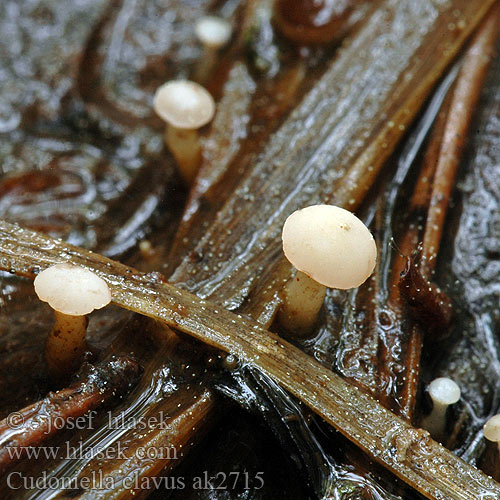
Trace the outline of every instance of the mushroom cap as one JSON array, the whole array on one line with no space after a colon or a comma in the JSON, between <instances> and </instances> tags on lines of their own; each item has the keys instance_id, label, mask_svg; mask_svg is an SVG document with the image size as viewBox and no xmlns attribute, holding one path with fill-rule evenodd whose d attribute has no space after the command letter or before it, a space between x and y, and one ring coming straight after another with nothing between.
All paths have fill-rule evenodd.
<instances>
[{"instance_id":1,"label":"mushroom cap","mask_svg":"<svg viewBox=\"0 0 500 500\"><path fill-rule=\"evenodd\" d=\"M445 377L440 377L435 379L430 383L428 388L429 394L434 403L445 405L455 404L460 399L461 393L460 387L452 379Z\"/></svg>"},{"instance_id":2,"label":"mushroom cap","mask_svg":"<svg viewBox=\"0 0 500 500\"><path fill-rule=\"evenodd\" d=\"M195 33L202 44L210 48L217 49L226 44L230 39L232 32L232 27L229 22L221 18L214 16L205 16L197 21L195 27Z\"/></svg>"},{"instance_id":3,"label":"mushroom cap","mask_svg":"<svg viewBox=\"0 0 500 500\"><path fill-rule=\"evenodd\" d=\"M214 100L208 91L203 87L197 83L185 80L174 80L161 85L157 90L155 94L153 104L155 112L165 121L177 128L194 130L199 128L211 121L215 112L215 104Z\"/></svg>"},{"instance_id":4,"label":"mushroom cap","mask_svg":"<svg viewBox=\"0 0 500 500\"><path fill-rule=\"evenodd\" d=\"M369 230L360 219L350 212L340 207L329 205L315 205L298 210L290 215L284 224L282 236L284 254L293 266L324 286L341 289L348 289L360 286L372 273L376 263L377 251L376 244Z\"/></svg>"},{"instance_id":5,"label":"mushroom cap","mask_svg":"<svg viewBox=\"0 0 500 500\"><path fill-rule=\"evenodd\" d=\"M500 442L500 415L495 415L489 419L483 427L484 436L487 440L495 442Z\"/></svg>"},{"instance_id":6,"label":"mushroom cap","mask_svg":"<svg viewBox=\"0 0 500 500\"><path fill-rule=\"evenodd\" d=\"M95 309L99 309L107 305L111 300L111 293L105 281L95 274L87 269L69 264L65 263L54 265L46 269L36 276L34 283L35 290L40 300L47 302L55 310L64 314L78 316L89 314Z\"/></svg>"}]
</instances>

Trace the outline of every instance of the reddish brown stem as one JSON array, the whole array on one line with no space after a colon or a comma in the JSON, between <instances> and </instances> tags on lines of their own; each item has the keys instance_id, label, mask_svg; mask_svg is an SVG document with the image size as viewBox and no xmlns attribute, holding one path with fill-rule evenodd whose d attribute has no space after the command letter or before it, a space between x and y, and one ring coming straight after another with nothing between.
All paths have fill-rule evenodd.
<instances>
[{"instance_id":1,"label":"reddish brown stem","mask_svg":"<svg viewBox=\"0 0 500 500\"><path fill-rule=\"evenodd\" d=\"M402 376L400 391L393 395L382 389L387 385L383 382L389 380L395 376L391 372L390 367L393 363L393 353L392 344L404 342L401 337L405 332L404 319L406 315L404 295L399 285L400 276L405 270L408 264L407 259L415 255L422 235L421 229L432 192L432 184L439 155L440 146L446 123L447 112L450 106L451 94L447 94L434 124L430 140L424 155L417 180L407 208L408 215L405 222L405 230L397 239L397 247L399 251L393 258L389 275L390 279L388 289L389 293L386 306L394 315L393 339L389 338L391 331L387 332L385 341L381 343L381 352L378 357L378 387L383 387L378 392L377 396L384 405L403 417L411 420L412 406L408 404L408 392L413 393L418 386L418 373L407 370ZM418 336L421 332L420 328L411 335L401 359L397 360L404 367L414 366L415 359L420 359L421 341Z\"/></svg>"},{"instance_id":2,"label":"reddish brown stem","mask_svg":"<svg viewBox=\"0 0 500 500\"><path fill-rule=\"evenodd\" d=\"M422 253L422 272L425 278L434 270L436 257L438 252L450 198L455 182L457 172L471 121L488 68L494 52L499 33L500 15L500 8L497 4L483 23L468 49L452 95L452 100L447 115L446 122L435 175L423 242Z\"/></svg>"},{"instance_id":3,"label":"reddish brown stem","mask_svg":"<svg viewBox=\"0 0 500 500\"><path fill-rule=\"evenodd\" d=\"M147 430L135 429L124 437L126 451L119 461L108 460L106 468L101 477L96 478L95 472L101 468L102 460L94 459L78 476L78 481L91 483L93 489L88 488L78 498L92 500L96 499L94 488L99 491L99 498L127 499L132 497L145 498L154 486L154 482L144 478L166 476L189 451L194 438L199 440L215 419L217 406L213 394L207 389L201 392L191 390L166 399L152 415L160 424Z\"/></svg>"},{"instance_id":4,"label":"reddish brown stem","mask_svg":"<svg viewBox=\"0 0 500 500\"><path fill-rule=\"evenodd\" d=\"M426 326L443 329L450 320L450 309L445 296L429 280L430 275L434 270L442 236L450 197L454 186L458 168L473 114L499 34L500 8L497 4L483 23L466 53L462 67L447 106L439 118L426 154L424 166L414 194L412 198L412 211L418 214L423 206L429 203L421 253L421 264L418 269L414 262L408 261L407 273L403 273L400 285L401 293L412 303L420 321L425 317ZM423 333L421 324L415 323L412 327L407 349L406 365L407 369L401 400L402 405L401 414L411 420L414 412L419 378ZM414 227L409 238L414 241L419 228ZM429 201L429 180L435 167Z\"/></svg>"},{"instance_id":5,"label":"reddish brown stem","mask_svg":"<svg viewBox=\"0 0 500 500\"><path fill-rule=\"evenodd\" d=\"M66 423L88 414L92 410L101 406L117 395L123 395L138 379L140 372L140 366L129 357L119 357L101 365L90 366L84 375L82 380L65 389L50 394L45 398L10 415L0 422L0 472L2 472L23 458L28 448L39 446L65 427Z\"/></svg>"}]
</instances>

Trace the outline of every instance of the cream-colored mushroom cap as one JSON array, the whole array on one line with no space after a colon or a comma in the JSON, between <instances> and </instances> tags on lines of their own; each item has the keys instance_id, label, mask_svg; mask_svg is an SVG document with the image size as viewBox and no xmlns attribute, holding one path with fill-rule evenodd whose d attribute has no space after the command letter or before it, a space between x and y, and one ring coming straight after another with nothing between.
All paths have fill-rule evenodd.
<instances>
[{"instance_id":1,"label":"cream-colored mushroom cap","mask_svg":"<svg viewBox=\"0 0 500 500\"><path fill-rule=\"evenodd\" d=\"M456 403L460 399L461 393L460 387L451 379L446 377L440 377L435 379L429 384L428 391L430 396L434 403L445 405L450 405Z\"/></svg>"},{"instance_id":2,"label":"cream-colored mushroom cap","mask_svg":"<svg viewBox=\"0 0 500 500\"><path fill-rule=\"evenodd\" d=\"M54 310L68 315L79 316L89 314L95 309L99 309L107 305L111 300L111 293L105 281L95 274L87 269L69 264L64 263L51 266L37 275L34 282L35 290L40 300L47 302Z\"/></svg>"},{"instance_id":3,"label":"cream-colored mushroom cap","mask_svg":"<svg viewBox=\"0 0 500 500\"><path fill-rule=\"evenodd\" d=\"M155 94L153 103L155 112L165 121L177 128L184 129L196 129L201 127L211 121L215 112L215 103L209 92L203 87L197 83L185 80L177 80L168 82L159 87Z\"/></svg>"},{"instance_id":4,"label":"cream-colored mushroom cap","mask_svg":"<svg viewBox=\"0 0 500 500\"><path fill-rule=\"evenodd\" d=\"M195 33L202 44L208 47L216 49L221 47L227 43L231 37L232 29L231 24L227 21L221 18L213 16L206 16L198 20L195 26Z\"/></svg>"},{"instance_id":5,"label":"cream-colored mushroom cap","mask_svg":"<svg viewBox=\"0 0 500 500\"><path fill-rule=\"evenodd\" d=\"M342 289L350 289L361 285L372 274L376 261L377 251L375 242L370 232L363 222L350 212L342 208L330 205L313 205L297 211L291 214L284 224L282 236L284 253L287 258L295 267L326 287Z\"/></svg>"},{"instance_id":6,"label":"cream-colored mushroom cap","mask_svg":"<svg viewBox=\"0 0 500 500\"><path fill-rule=\"evenodd\" d=\"M500 415L495 415L489 419L483 427L484 435L487 440L495 442L500 442Z\"/></svg>"}]
</instances>

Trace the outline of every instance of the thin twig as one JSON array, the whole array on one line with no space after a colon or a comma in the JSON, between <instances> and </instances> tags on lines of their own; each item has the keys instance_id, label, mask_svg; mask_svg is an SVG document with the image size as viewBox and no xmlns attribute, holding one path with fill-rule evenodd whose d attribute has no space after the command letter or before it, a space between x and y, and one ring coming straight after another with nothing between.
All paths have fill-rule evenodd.
<instances>
[{"instance_id":1,"label":"thin twig","mask_svg":"<svg viewBox=\"0 0 500 500\"><path fill-rule=\"evenodd\" d=\"M67 421L75 421L92 410L101 406L117 395L124 395L139 378L140 368L136 362L126 357L113 359L95 367L89 366L82 380L70 386L55 393L51 393L43 399L10 415L0 422L0 472L2 472L26 456L27 449L40 445L62 430Z\"/></svg>"},{"instance_id":2,"label":"thin twig","mask_svg":"<svg viewBox=\"0 0 500 500\"><path fill-rule=\"evenodd\" d=\"M410 212L421 216L423 207L429 202L421 252L421 262L418 268L411 262L409 272L413 272L422 284L417 286L418 295L429 295L419 302L434 305L434 309L427 322L431 321L435 328L443 328L438 323L449 322L449 304L444 295L429 280L434 270L442 236L449 202L466 139L473 115L499 35L500 15L500 7L498 3L486 18L465 54L464 61L453 90L444 112L439 118L425 157L423 169L412 198ZM416 323L412 326L407 351L406 376L402 396L402 413L412 420L416 402L420 370L420 360L423 338L422 325ZM419 221L414 221L414 226L408 230L409 248L405 248L406 254L417 236ZM424 315L427 311L419 311L419 315ZM430 181L432 175L432 192Z\"/></svg>"},{"instance_id":3,"label":"thin twig","mask_svg":"<svg viewBox=\"0 0 500 500\"><path fill-rule=\"evenodd\" d=\"M457 172L468 132L484 80L495 49L499 34L500 18L500 7L498 3L486 18L465 55L464 62L458 77L453 93L452 101L449 108L433 184L433 188L427 218L422 248L422 262L421 267L423 275L428 278L430 273L434 270L436 259L442 236L447 211L451 194L454 187Z\"/></svg>"}]
</instances>

